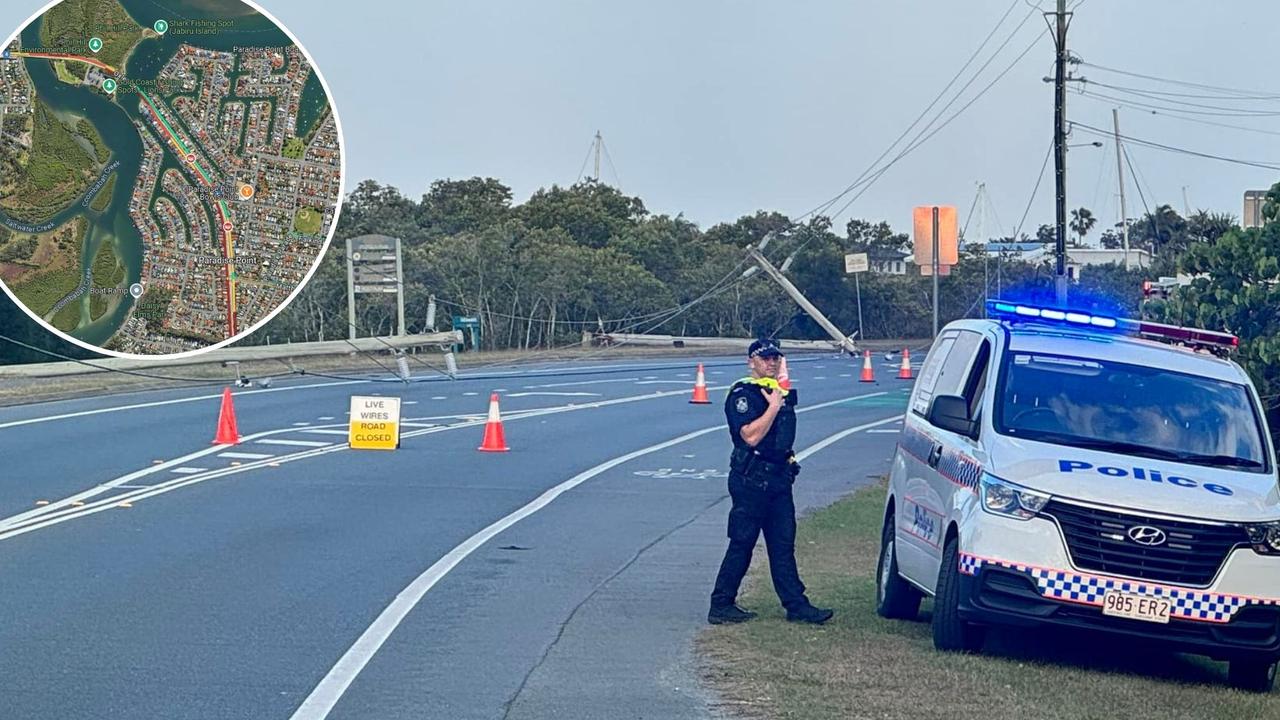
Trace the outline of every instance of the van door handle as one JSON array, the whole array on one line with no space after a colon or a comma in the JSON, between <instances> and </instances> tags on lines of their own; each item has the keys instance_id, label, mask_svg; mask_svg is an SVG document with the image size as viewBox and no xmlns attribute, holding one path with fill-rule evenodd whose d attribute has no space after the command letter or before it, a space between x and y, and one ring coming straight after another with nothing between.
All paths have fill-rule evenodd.
<instances>
[{"instance_id":1,"label":"van door handle","mask_svg":"<svg viewBox=\"0 0 1280 720\"><path fill-rule=\"evenodd\" d=\"M934 469L936 469L940 461L943 451L943 447L941 443L933 445L932 449L927 461L929 466Z\"/></svg>"}]
</instances>

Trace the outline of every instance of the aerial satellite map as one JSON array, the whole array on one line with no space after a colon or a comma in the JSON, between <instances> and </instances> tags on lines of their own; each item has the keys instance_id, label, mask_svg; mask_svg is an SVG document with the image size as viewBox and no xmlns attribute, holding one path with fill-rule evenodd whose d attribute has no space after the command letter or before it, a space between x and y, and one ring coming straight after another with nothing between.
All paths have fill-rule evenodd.
<instances>
[{"instance_id":1,"label":"aerial satellite map","mask_svg":"<svg viewBox=\"0 0 1280 720\"><path fill-rule=\"evenodd\" d=\"M0 284L31 316L67 339L106 354L122 356L179 355L216 347L244 336L284 307L310 276L332 237L343 190L342 140L338 120L325 85L303 48L265 13L239 0L61 0L20 29L0 48Z\"/></svg>"}]
</instances>

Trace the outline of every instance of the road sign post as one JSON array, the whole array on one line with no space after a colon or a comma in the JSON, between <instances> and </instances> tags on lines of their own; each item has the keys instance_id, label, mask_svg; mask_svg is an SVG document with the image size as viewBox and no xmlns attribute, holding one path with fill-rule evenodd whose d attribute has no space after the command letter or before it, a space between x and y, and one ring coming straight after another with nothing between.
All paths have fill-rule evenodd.
<instances>
[{"instance_id":1,"label":"road sign post","mask_svg":"<svg viewBox=\"0 0 1280 720\"><path fill-rule=\"evenodd\" d=\"M397 238L380 235L366 235L347 239L348 298L349 338L356 339L355 298L357 294L397 294L397 335L402 336L406 335L401 241Z\"/></svg>"},{"instance_id":2,"label":"road sign post","mask_svg":"<svg viewBox=\"0 0 1280 720\"><path fill-rule=\"evenodd\" d=\"M857 303L858 321L858 336L860 341L865 341L865 336L860 294L860 283L859 278L860 274L869 270L869 257L867 253L852 253L845 255L845 268L846 274L853 274L855 281L855 291Z\"/></svg>"}]
</instances>

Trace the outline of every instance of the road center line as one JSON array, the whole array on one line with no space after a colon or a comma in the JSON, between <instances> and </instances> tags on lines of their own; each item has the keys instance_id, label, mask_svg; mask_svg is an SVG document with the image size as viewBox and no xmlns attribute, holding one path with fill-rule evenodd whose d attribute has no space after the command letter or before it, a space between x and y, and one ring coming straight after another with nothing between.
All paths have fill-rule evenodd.
<instances>
[{"instance_id":1,"label":"road center line","mask_svg":"<svg viewBox=\"0 0 1280 720\"><path fill-rule=\"evenodd\" d=\"M407 615L437 583L464 559L499 534L547 506L564 493L605 472L629 461L711 433L724 431L724 424L716 424L612 459L587 470L552 488L521 508L497 521L469 538L434 563L396 596L337 662L292 715L290 720L325 720L355 679ZM804 451L811 454L852 433L896 421L900 415L855 427L835 434ZM797 413L812 411L848 402L856 398L841 399L798 409Z\"/></svg>"}]
</instances>

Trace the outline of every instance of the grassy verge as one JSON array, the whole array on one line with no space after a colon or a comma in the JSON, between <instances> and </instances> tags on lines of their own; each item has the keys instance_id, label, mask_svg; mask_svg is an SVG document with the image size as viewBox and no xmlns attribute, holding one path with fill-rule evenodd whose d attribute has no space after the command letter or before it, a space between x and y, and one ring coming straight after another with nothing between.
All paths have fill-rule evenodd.
<instances>
[{"instance_id":1,"label":"grassy verge","mask_svg":"<svg viewBox=\"0 0 1280 720\"><path fill-rule=\"evenodd\" d=\"M874 582L884 485L862 491L802 521L796 550L801 573L814 603L836 608L836 619L819 628L785 623L768 579L767 558L758 553L740 605L761 611L761 617L744 625L710 627L698 640L705 680L720 693L726 712L746 718L801 718L808 720L859 718L947 718L951 720L996 720L1104 718L1209 718L1222 720L1280 718L1280 692L1260 697L1225 687L1225 665L1087 636L1035 633L993 632L982 655L964 656L938 653L932 648L927 600L919 622L886 621L874 613Z\"/></svg>"}]
</instances>

